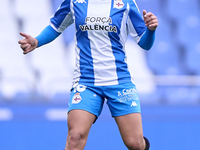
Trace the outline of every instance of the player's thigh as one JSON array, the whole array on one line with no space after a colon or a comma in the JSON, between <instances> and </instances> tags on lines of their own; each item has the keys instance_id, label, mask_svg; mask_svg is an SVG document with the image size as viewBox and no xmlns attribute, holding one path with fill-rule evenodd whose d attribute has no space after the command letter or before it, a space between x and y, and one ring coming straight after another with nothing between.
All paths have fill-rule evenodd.
<instances>
[{"instance_id":1,"label":"player's thigh","mask_svg":"<svg viewBox=\"0 0 200 150\"><path fill-rule=\"evenodd\" d=\"M68 127L68 134L79 134L83 136L83 137L88 135L90 129L92 125L96 118L96 116L95 115L88 112L84 110L74 109L75 110L71 110L68 114L68 120L67 118Z\"/></svg>"},{"instance_id":2,"label":"player's thigh","mask_svg":"<svg viewBox=\"0 0 200 150\"><path fill-rule=\"evenodd\" d=\"M116 122L118 126L120 132L123 140L125 143L129 143L140 140L143 140L143 132L142 123L141 114L139 113L133 113L129 114L121 116L115 117Z\"/></svg>"}]
</instances>

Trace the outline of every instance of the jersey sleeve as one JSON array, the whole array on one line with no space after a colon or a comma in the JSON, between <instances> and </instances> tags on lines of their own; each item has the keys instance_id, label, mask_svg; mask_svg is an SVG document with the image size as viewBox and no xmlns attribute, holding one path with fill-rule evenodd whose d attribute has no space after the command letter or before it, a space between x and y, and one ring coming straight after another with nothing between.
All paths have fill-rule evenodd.
<instances>
[{"instance_id":1,"label":"jersey sleeve","mask_svg":"<svg viewBox=\"0 0 200 150\"><path fill-rule=\"evenodd\" d=\"M56 31L49 25L44 29L43 30L36 38L38 41L38 47L42 46L43 45L47 44L51 42L58 37L61 33L60 33Z\"/></svg>"},{"instance_id":2,"label":"jersey sleeve","mask_svg":"<svg viewBox=\"0 0 200 150\"><path fill-rule=\"evenodd\" d=\"M50 22L51 27L58 32L61 33L69 26L74 22L72 16L70 9L71 0L64 0L61 4L60 6L53 16L51 17Z\"/></svg>"},{"instance_id":3,"label":"jersey sleeve","mask_svg":"<svg viewBox=\"0 0 200 150\"><path fill-rule=\"evenodd\" d=\"M152 31L147 28L147 29L143 35L142 36L138 44L140 47L146 50L150 50L153 45L155 38L155 31Z\"/></svg>"},{"instance_id":4,"label":"jersey sleeve","mask_svg":"<svg viewBox=\"0 0 200 150\"><path fill-rule=\"evenodd\" d=\"M142 35L143 35L146 30L146 27L144 21L136 3L135 0L128 0L129 8L129 12L127 20L128 34L130 34L133 39L134 39L138 44L140 40Z\"/></svg>"}]
</instances>

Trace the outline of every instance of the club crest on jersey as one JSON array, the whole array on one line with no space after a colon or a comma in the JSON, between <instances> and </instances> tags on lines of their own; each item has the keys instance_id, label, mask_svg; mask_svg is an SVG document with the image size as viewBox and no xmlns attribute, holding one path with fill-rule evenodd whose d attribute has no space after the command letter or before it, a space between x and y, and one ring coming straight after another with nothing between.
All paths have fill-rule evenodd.
<instances>
[{"instance_id":1,"label":"club crest on jersey","mask_svg":"<svg viewBox=\"0 0 200 150\"><path fill-rule=\"evenodd\" d=\"M76 93L73 97L72 102L72 104L78 104L82 99L80 95L80 93Z\"/></svg>"},{"instance_id":2,"label":"club crest on jersey","mask_svg":"<svg viewBox=\"0 0 200 150\"><path fill-rule=\"evenodd\" d=\"M114 4L113 8L115 8L119 9L123 8L124 4L122 0L114 0Z\"/></svg>"},{"instance_id":3,"label":"club crest on jersey","mask_svg":"<svg viewBox=\"0 0 200 150\"><path fill-rule=\"evenodd\" d=\"M77 0L73 3L86 3L86 1L84 0Z\"/></svg>"}]
</instances>

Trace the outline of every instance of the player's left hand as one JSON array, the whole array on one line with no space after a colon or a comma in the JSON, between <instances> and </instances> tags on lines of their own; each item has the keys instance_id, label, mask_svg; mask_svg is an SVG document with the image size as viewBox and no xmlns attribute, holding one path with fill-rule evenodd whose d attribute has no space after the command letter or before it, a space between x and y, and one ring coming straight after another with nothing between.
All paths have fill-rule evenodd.
<instances>
[{"instance_id":1,"label":"player's left hand","mask_svg":"<svg viewBox=\"0 0 200 150\"><path fill-rule=\"evenodd\" d=\"M147 14L146 10L143 10L143 16L145 24L149 30L153 31L156 30L156 29L158 25L158 21L156 16L151 12L148 12Z\"/></svg>"}]
</instances>

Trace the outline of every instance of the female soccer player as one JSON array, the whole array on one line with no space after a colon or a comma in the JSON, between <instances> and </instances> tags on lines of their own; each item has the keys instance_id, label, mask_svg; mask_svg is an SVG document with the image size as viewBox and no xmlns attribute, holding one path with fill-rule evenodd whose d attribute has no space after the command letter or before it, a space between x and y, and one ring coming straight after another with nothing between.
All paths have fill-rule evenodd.
<instances>
[{"instance_id":1,"label":"female soccer player","mask_svg":"<svg viewBox=\"0 0 200 150\"><path fill-rule=\"evenodd\" d=\"M134 0L64 0L54 15L50 20L50 24L35 38L24 33L19 33L25 38L19 41L24 54L26 54L41 46L50 42L57 38L68 26L74 23L76 31L75 40L76 66L74 70L74 75L72 88L70 98L68 113L68 132L65 150L83 150L85 146L90 128L100 114L103 106L104 100L106 100L112 115L114 117L117 124L123 140L129 150L149 150L149 142L143 135L141 116L140 104L137 90L132 80L126 61L125 44L128 34L130 34L139 46L149 51L153 44L155 36L155 31L158 25L157 17L153 13L149 12L143 11L143 19Z\"/></svg>"}]
</instances>

